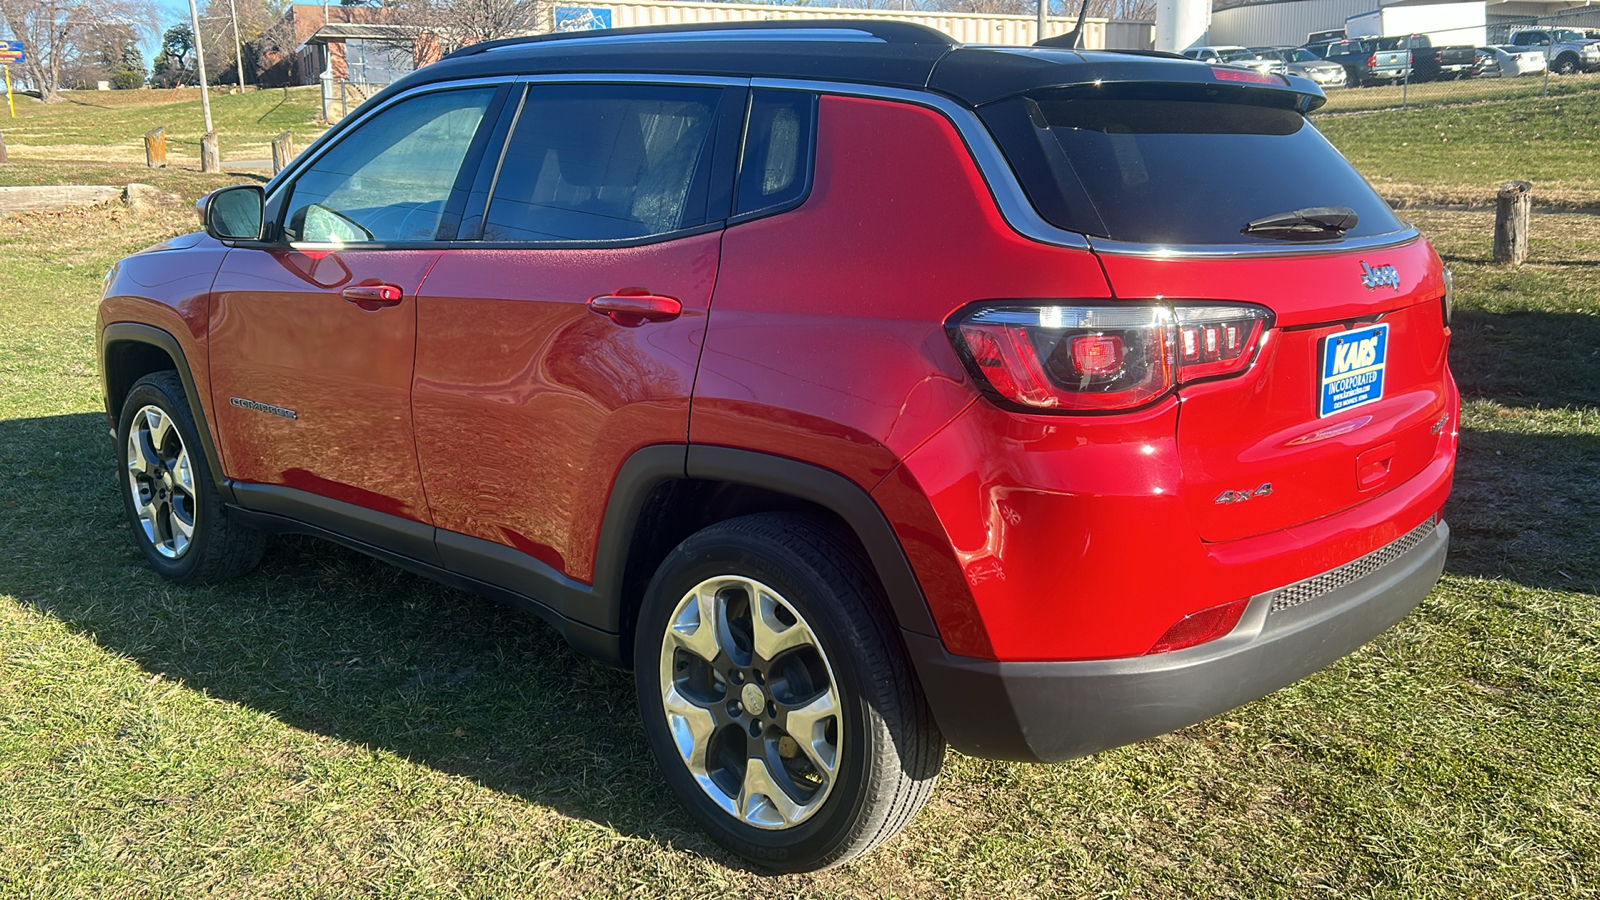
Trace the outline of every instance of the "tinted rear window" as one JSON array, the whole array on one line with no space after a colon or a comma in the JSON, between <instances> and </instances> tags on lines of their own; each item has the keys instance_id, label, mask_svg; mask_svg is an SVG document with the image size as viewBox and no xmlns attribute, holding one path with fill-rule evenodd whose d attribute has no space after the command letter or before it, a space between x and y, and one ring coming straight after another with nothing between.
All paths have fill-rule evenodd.
<instances>
[{"instance_id":1,"label":"tinted rear window","mask_svg":"<svg viewBox=\"0 0 1600 900\"><path fill-rule=\"evenodd\" d=\"M1214 97L1098 96L1014 98L982 111L1039 214L1061 228L1120 241L1161 244L1280 243L1274 239L1240 233L1251 220L1311 207L1345 206L1355 210L1359 221L1346 237L1388 234L1403 227L1369 185L1304 117L1292 109L1219 101Z\"/></svg>"}]
</instances>

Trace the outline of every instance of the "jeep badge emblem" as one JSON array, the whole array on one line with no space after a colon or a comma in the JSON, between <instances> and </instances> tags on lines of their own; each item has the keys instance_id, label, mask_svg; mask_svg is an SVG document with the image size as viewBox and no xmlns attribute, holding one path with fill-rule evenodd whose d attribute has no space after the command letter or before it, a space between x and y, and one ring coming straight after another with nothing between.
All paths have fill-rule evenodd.
<instances>
[{"instance_id":1,"label":"jeep badge emblem","mask_svg":"<svg viewBox=\"0 0 1600 900\"><path fill-rule=\"evenodd\" d=\"M1394 266L1385 264L1377 266L1369 266L1364 260L1361 264L1363 274L1361 280L1370 292L1381 285L1386 285L1398 292L1400 288L1398 272Z\"/></svg>"}]
</instances>

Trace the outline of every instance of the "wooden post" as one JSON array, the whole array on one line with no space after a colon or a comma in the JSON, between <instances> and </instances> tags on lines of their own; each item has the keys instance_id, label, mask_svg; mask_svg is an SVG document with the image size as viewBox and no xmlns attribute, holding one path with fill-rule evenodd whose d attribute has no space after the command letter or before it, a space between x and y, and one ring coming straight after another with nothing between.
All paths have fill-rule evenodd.
<instances>
[{"instance_id":1,"label":"wooden post","mask_svg":"<svg viewBox=\"0 0 1600 900\"><path fill-rule=\"evenodd\" d=\"M275 137L271 142L272 154L272 170L274 175L281 171L292 160L294 153L292 142L292 131L284 131Z\"/></svg>"},{"instance_id":2,"label":"wooden post","mask_svg":"<svg viewBox=\"0 0 1600 900\"><path fill-rule=\"evenodd\" d=\"M203 137L201 143L201 172L215 172L220 171L220 157L218 143L218 132L209 130Z\"/></svg>"},{"instance_id":3,"label":"wooden post","mask_svg":"<svg viewBox=\"0 0 1600 900\"><path fill-rule=\"evenodd\" d=\"M164 128L158 127L147 132L144 136L144 142L148 168L163 168L167 166Z\"/></svg>"},{"instance_id":4,"label":"wooden post","mask_svg":"<svg viewBox=\"0 0 1600 900\"><path fill-rule=\"evenodd\" d=\"M1527 255L1532 201L1531 182L1513 181L1502 185L1497 195L1493 254L1494 262L1521 265Z\"/></svg>"},{"instance_id":5,"label":"wooden post","mask_svg":"<svg viewBox=\"0 0 1600 900\"><path fill-rule=\"evenodd\" d=\"M0 165L8 164L8 153L4 139L3 134L0 134Z\"/></svg>"}]
</instances>

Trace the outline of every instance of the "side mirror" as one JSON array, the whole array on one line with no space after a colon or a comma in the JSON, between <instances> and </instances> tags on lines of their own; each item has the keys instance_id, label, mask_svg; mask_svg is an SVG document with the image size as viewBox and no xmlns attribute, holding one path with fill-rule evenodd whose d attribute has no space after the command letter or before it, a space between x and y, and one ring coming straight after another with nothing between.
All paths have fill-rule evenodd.
<instances>
[{"instance_id":1,"label":"side mirror","mask_svg":"<svg viewBox=\"0 0 1600 900\"><path fill-rule=\"evenodd\" d=\"M218 189L202 197L197 205L201 220L207 234L219 240L258 240L262 239L265 198L264 189L258 185L237 185Z\"/></svg>"}]
</instances>

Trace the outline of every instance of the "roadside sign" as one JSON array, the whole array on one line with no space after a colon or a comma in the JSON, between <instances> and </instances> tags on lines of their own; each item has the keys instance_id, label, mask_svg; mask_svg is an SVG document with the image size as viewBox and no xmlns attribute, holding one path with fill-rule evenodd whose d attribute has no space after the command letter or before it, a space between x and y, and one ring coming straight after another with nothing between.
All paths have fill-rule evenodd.
<instances>
[{"instance_id":1,"label":"roadside sign","mask_svg":"<svg viewBox=\"0 0 1600 900\"><path fill-rule=\"evenodd\" d=\"M11 118L16 118L9 66L26 62L26 57L24 43L20 41L0 41L0 70L3 70L6 90L7 103Z\"/></svg>"},{"instance_id":2,"label":"roadside sign","mask_svg":"<svg viewBox=\"0 0 1600 900\"><path fill-rule=\"evenodd\" d=\"M553 10L553 32L570 32L574 31L608 29L612 27L612 10L608 8L558 7Z\"/></svg>"}]
</instances>

